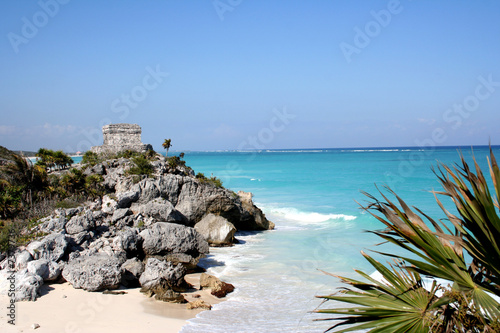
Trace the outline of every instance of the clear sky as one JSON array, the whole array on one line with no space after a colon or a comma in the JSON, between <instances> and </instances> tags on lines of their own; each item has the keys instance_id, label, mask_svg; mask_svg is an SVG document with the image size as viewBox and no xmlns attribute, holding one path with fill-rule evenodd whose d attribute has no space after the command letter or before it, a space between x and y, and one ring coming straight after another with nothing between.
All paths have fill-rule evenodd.
<instances>
[{"instance_id":1,"label":"clear sky","mask_svg":"<svg viewBox=\"0 0 500 333\"><path fill-rule=\"evenodd\" d=\"M143 128L142 140L160 150L164 138L172 138L172 150L208 150L250 148L315 148L450 145L500 144L500 1L430 0L351 1L329 0L306 1L286 0L173 0L169 1L87 0L2 0L0 4L0 144L11 149L36 150L41 147L71 151L83 150L102 143L101 125L108 123L137 123Z\"/></svg>"}]
</instances>

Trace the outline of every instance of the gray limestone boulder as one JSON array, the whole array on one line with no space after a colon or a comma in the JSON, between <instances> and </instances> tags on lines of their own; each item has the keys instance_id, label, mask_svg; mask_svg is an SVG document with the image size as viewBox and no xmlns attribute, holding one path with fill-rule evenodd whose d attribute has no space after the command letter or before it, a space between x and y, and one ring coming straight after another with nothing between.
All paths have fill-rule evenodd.
<instances>
[{"instance_id":1,"label":"gray limestone boulder","mask_svg":"<svg viewBox=\"0 0 500 333\"><path fill-rule=\"evenodd\" d=\"M45 233L62 232L60 231L64 230L65 226L68 221L68 219L64 216L58 216L54 218L50 217L45 218L41 220L42 223L38 225L38 230Z\"/></svg>"},{"instance_id":2,"label":"gray limestone boulder","mask_svg":"<svg viewBox=\"0 0 500 333\"><path fill-rule=\"evenodd\" d=\"M140 236L137 228L126 228L118 232L117 236L113 237L112 246L114 250L119 252L122 251L126 252L129 258L135 255L139 252L142 247L142 237Z\"/></svg>"},{"instance_id":3,"label":"gray limestone boulder","mask_svg":"<svg viewBox=\"0 0 500 333\"><path fill-rule=\"evenodd\" d=\"M18 252L15 255L15 266L16 270L21 270L26 268L28 263L33 260L33 257L29 251L25 250Z\"/></svg>"},{"instance_id":4,"label":"gray limestone boulder","mask_svg":"<svg viewBox=\"0 0 500 333\"><path fill-rule=\"evenodd\" d=\"M209 183L203 183L198 180L189 177L185 177L183 186L179 194L177 203L175 208L185 216L193 225L200 221L206 214L213 213L224 217L234 224L241 220L242 212L237 195L230 191L223 188L219 188Z\"/></svg>"},{"instance_id":5,"label":"gray limestone boulder","mask_svg":"<svg viewBox=\"0 0 500 333\"><path fill-rule=\"evenodd\" d=\"M122 279L121 284L127 287L139 286L139 279L145 269L144 263L134 256L133 258L127 260L121 267L123 271Z\"/></svg>"},{"instance_id":6,"label":"gray limestone boulder","mask_svg":"<svg viewBox=\"0 0 500 333\"><path fill-rule=\"evenodd\" d=\"M188 268L192 268L196 267L198 260L208 254L209 250L209 245L202 235L197 232L194 228L188 227L178 224L163 222L153 223L152 226L142 231L140 234L143 239L143 250L146 255L151 256L160 256L175 263L182 263Z\"/></svg>"},{"instance_id":7,"label":"gray limestone boulder","mask_svg":"<svg viewBox=\"0 0 500 333\"><path fill-rule=\"evenodd\" d=\"M210 245L219 246L230 245L234 243L234 236L236 229L234 225L228 221L223 217L212 214L207 214L201 221L196 224L194 228L207 240Z\"/></svg>"},{"instance_id":8,"label":"gray limestone boulder","mask_svg":"<svg viewBox=\"0 0 500 333\"><path fill-rule=\"evenodd\" d=\"M59 234L51 234L47 236L40 240L31 242L25 249L30 253L34 260L41 259L45 259L57 262L62 259L68 246L68 242L66 238L63 234L57 233Z\"/></svg>"},{"instance_id":9,"label":"gray limestone boulder","mask_svg":"<svg viewBox=\"0 0 500 333\"><path fill-rule=\"evenodd\" d=\"M161 193L154 179L147 178L142 180L131 188L131 191L138 192L139 196L138 203L146 203L157 198L161 196Z\"/></svg>"},{"instance_id":10,"label":"gray limestone boulder","mask_svg":"<svg viewBox=\"0 0 500 333\"><path fill-rule=\"evenodd\" d=\"M45 259L37 259L39 260L30 261L27 266L27 269L29 273L40 276L45 281L53 281L58 279L60 275L62 270L59 264L53 261Z\"/></svg>"},{"instance_id":11,"label":"gray limestone boulder","mask_svg":"<svg viewBox=\"0 0 500 333\"><path fill-rule=\"evenodd\" d=\"M177 292L186 290L187 285L184 279L185 271L184 267L181 264L175 265L168 261L156 259L157 258L148 258L145 267L145 269L139 280L141 287L141 292L148 294L150 296L154 295L156 299L171 302L185 302L184 297Z\"/></svg>"},{"instance_id":12,"label":"gray limestone boulder","mask_svg":"<svg viewBox=\"0 0 500 333\"><path fill-rule=\"evenodd\" d=\"M184 183L184 177L179 175L168 174L162 176L158 178L157 182L157 186L160 190L161 196L170 202L175 206L177 204L180 192Z\"/></svg>"},{"instance_id":13,"label":"gray limestone boulder","mask_svg":"<svg viewBox=\"0 0 500 333\"><path fill-rule=\"evenodd\" d=\"M139 191L128 191L126 192L118 193L117 196L117 207L120 208L129 208L131 204L139 199Z\"/></svg>"},{"instance_id":14,"label":"gray limestone boulder","mask_svg":"<svg viewBox=\"0 0 500 333\"><path fill-rule=\"evenodd\" d=\"M114 224L115 224L120 220L124 218L129 215L132 215L132 211L128 208L119 208L114 211L112 216L111 219L111 223Z\"/></svg>"},{"instance_id":15,"label":"gray limestone boulder","mask_svg":"<svg viewBox=\"0 0 500 333\"><path fill-rule=\"evenodd\" d=\"M107 289L114 289L119 286L123 272L121 266L123 262L119 258L100 253L87 256L81 256L69 261L65 266L63 270L62 275L75 289L83 289L89 291L97 291Z\"/></svg>"},{"instance_id":16,"label":"gray limestone boulder","mask_svg":"<svg viewBox=\"0 0 500 333\"><path fill-rule=\"evenodd\" d=\"M242 226L238 229L245 230L271 230L275 227L274 223L268 220L265 215L259 208L255 206L252 200L252 193L248 192L239 191L238 194L244 213L242 217Z\"/></svg>"},{"instance_id":17,"label":"gray limestone boulder","mask_svg":"<svg viewBox=\"0 0 500 333\"><path fill-rule=\"evenodd\" d=\"M117 201L113 198L107 195L106 195L102 198L102 202L101 211L107 214L113 214L113 213L118 206Z\"/></svg>"},{"instance_id":18,"label":"gray limestone boulder","mask_svg":"<svg viewBox=\"0 0 500 333\"><path fill-rule=\"evenodd\" d=\"M39 290L43 283L43 278L37 275L31 273L26 269L24 269L16 272L5 270L0 271L0 295L7 295L12 292L14 301L35 301L39 294Z\"/></svg>"},{"instance_id":19,"label":"gray limestone boulder","mask_svg":"<svg viewBox=\"0 0 500 333\"><path fill-rule=\"evenodd\" d=\"M151 218L153 222L163 221L182 224L186 225L188 222L186 218L179 212L178 212L170 202L162 198L157 198L145 204L139 205L133 207L134 211L140 214L145 218Z\"/></svg>"},{"instance_id":20,"label":"gray limestone boulder","mask_svg":"<svg viewBox=\"0 0 500 333\"><path fill-rule=\"evenodd\" d=\"M96 227L94 216L91 210L86 211L72 217L65 225L66 232L70 235L92 230Z\"/></svg>"}]
</instances>

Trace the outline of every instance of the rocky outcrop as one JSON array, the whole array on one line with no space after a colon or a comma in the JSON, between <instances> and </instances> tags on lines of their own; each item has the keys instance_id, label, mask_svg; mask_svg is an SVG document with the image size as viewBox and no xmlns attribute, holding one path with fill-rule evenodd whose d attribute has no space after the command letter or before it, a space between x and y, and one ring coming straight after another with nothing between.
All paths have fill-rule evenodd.
<instances>
[{"instance_id":1,"label":"rocky outcrop","mask_svg":"<svg viewBox=\"0 0 500 333\"><path fill-rule=\"evenodd\" d=\"M196 301L189 302L186 307L186 309L190 310L195 309L211 310L212 308L212 306L204 301L202 300L194 300Z\"/></svg>"},{"instance_id":2,"label":"rocky outcrop","mask_svg":"<svg viewBox=\"0 0 500 333\"><path fill-rule=\"evenodd\" d=\"M234 243L234 236L236 229L233 224L228 221L223 217L212 214L208 214L199 222L195 225L195 229L207 240L210 245L215 246L223 246L230 245Z\"/></svg>"},{"instance_id":3,"label":"rocky outcrop","mask_svg":"<svg viewBox=\"0 0 500 333\"><path fill-rule=\"evenodd\" d=\"M134 258L128 259L121 267L123 271L122 279L121 284L127 287L132 287L139 286L139 279L145 269L144 263L137 258L135 256Z\"/></svg>"},{"instance_id":4,"label":"rocky outcrop","mask_svg":"<svg viewBox=\"0 0 500 333\"><path fill-rule=\"evenodd\" d=\"M143 144L141 141L141 133L142 131L139 125L135 124L110 124L103 127L103 145L92 147L91 150L96 153L108 153L115 154L121 151L128 150L139 152L145 152L152 149L152 146L148 144Z\"/></svg>"},{"instance_id":5,"label":"rocky outcrop","mask_svg":"<svg viewBox=\"0 0 500 333\"><path fill-rule=\"evenodd\" d=\"M175 263L182 263L186 268L191 269L195 268L199 259L209 253L209 246L207 242L195 229L178 224L163 222L159 222L152 225L150 228L143 230L140 234L143 240L142 246L144 253L148 256L156 256L161 257Z\"/></svg>"},{"instance_id":6,"label":"rocky outcrop","mask_svg":"<svg viewBox=\"0 0 500 333\"><path fill-rule=\"evenodd\" d=\"M219 298L223 298L229 293L234 292L234 286L231 284L222 281L216 277L205 273L202 273L200 277L200 287L203 289L211 289L211 294Z\"/></svg>"},{"instance_id":7,"label":"rocky outcrop","mask_svg":"<svg viewBox=\"0 0 500 333\"><path fill-rule=\"evenodd\" d=\"M117 257L109 256L105 254L96 254L88 256L81 256L69 261L65 266L63 270L62 275L75 289L83 289L89 291L97 291L107 289L114 289L119 286L123 272L121 268L122 262Z\"/></svg>"},{"instance_id":8,"label":"rocky outcrop","mask_svg":"<svg viewBox=\"0 0 500 333\"><path fill-rule=\"evenodd\" d=\"M97 174L102 176L106 194L76 208L58 209L51 215L40 220L31 232L35 234L48 234L15 251L13 259L0 254L0 274L7 276L8 269L13 268L16 279L16 297L20 300L33 300L37 297L40 286L46 281L68 281L73 287L91 291L117 288L120 284L129 287L140 285L143 292L162 301L186 302L180 292L188 286L183 278L187 271L196 270L199 260L209 253L209 244L216 246L233 244L236 230L268 230L274 226L253 203L251 195L243 192L237 194L208 181L197 179L191 169L183 165L176 167L168 164L163 157L155 157L153 177L139 179L127 175L127 169L133 164L131 160L124 158L108 160L83 170L86 175ZM211 292L219 298L235 288L217 279L208 278ZM105 146L112 146L118 141L105 141Z\"/></svg>"},{"instance_id":9,"label":"rocky outcrop","mask_svg":"<svg viewBox=\"0 0 500 333\"><path fill-rule=\"evenodd\" d=\"M26 250L22 250L24 251L17 252L15 256L15 266L16 270L26 269L28 263L33 260L33 258L30 252Z\"/></svg>"},{"instance_id":10,"label":"rocky outcrop","mask_svg":"<svg viewBox=\"0 0 500 333\"><path fill-rule=\"evenodd\" d=\"M74 216L66 223L65 228L67 234L74 235L82 232L89 231L95 228L95 220L92 211L88 210L78 215Z\"/></svg>"},{"instance_id":11,"label":"rocky outcrop","mask_svg":"<svg viewBox=\"0 0 500 333\"><path fill-rule=\"evenodd\" d=\"M145 293L149 296L155 296L156 299L171 302L185 303L186 301L179 291L185 291L187 285L184 279L185 271L184 267L181 264L175 265L168 261L154 258L149 258L146 263L144 272L142 274L139 280L141 287L141 292Z\"/></svg>"},{"instance_id":12,"label":"rocky outcrop","mask_svg":"<svg viewBox=\"0 0 500 333\"><path fill-rule=\"evenodd\" d=\"M170 202L162 198L157 198L153 200L141 205L136 205L132 208L135 212L139 213L149 221L148 225L149 224L162 221L169 222L177 223L187 225L188 221L185 216L178 211Z\"/></svg>"},{"instance_id":13,"label":"rocky outcrop","mask_svg":"<svg viewBox=\"0 0 500 333\"><path fill-rule=\"evenodd\" d=\"M41 259L45 259L57 262L62 259L64 255L68 245L66 238L63 234L57 233L46 236L40 240L34 241L29 244L26 249L31 255L34 260Z\"/></svg>"},{"instance_id":14,"label":"rocky outcrop","mask_svg":"<svg viewBox=\"0 0 500 333\"><path fill-rule=\"evenodd\" d=\"M45 259L37 259L39 260L30 261L27 266L27 271L33 275L37 275L41 277L45 281L53 281L58 279L61 274L62 269L59 264L54 261L52 261Z\"/></svg>"},{"instance_id":15,"label":"rocky outcrop","mask_svg":"<svg viewBox=\"0 0 500 333\"><path fill-rule=\"evenodd\" d=\"M269 230L274 229L275 225L265 217L264 213L257 207L254 204L252 200L252 193L240 191L239 190L238 194L242 207L245 213L242 219L243 226L239 225L236 225L237 229L239 227L246 230Z\"/></svg>"},{"instance_id":16,"label":"rocky outcrop","mask_svg":"<svg viewBox=\"0 0 500 333\"><path fill-rule=\"evenodd\" d=\"M40 276L30 273L26 268L16 272L7 270L0 271L0 294L5 295L11 294L13 299L16 301L35 301L38 296L40 287L43 285L43 280Z\"/></svg>"}]
</instances>

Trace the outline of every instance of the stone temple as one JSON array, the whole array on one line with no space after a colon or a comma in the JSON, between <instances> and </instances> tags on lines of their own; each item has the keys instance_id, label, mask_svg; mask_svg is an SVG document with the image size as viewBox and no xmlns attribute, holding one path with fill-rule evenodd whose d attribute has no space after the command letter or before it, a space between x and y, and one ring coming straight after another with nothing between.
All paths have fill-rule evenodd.
<instances>
[{"instance_id":1,"label":"stone temple","mask_svg":"<svg viewBox=\"0 0 500 333\"><path fill-rule=\"evenodd\" d=\"M109 153L114 154L125 150L129 150L139 152L145 152L153 149L151 144L145 144L141 142L141 133L142 131L140 126L136 124L121 124L111 124L103 126L102 130L103 132L103 146L95 146L91 148L91 151L97 153Z\"/></svg>"}]
</instances>

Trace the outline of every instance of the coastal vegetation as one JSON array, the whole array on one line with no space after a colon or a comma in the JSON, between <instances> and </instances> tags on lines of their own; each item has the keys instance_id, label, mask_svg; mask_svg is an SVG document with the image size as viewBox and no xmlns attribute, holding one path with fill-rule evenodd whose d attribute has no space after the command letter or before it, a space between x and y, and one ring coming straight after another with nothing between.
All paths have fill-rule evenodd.
<instances>
[{"instance_id":1,"label":"coastal vegetation","mask_svg":"<svg viewBox=\"0 0 500 333\"><path fill-rule=\"evenodd\" d=\"M72 158L66 154L61 151L62 150L57 151L49 150L51 149L40 148L36 154L37 160L36 164L49 170L61 170L69 168L73 162Z\"/></svg>"},{"instance_id":2,"label":"coastal vegetation","mask_svg":"<svg viewBox=\"0 0 500 333\"><path fill-rule=\"evenodd\" d=\"M235 242L234 233L238 230L270 230L275 225L266 219L262 211L253 204L250 193L241 192L237 194L213 183L215 178L199 180L182 159L182 155L166 158L152 151L125 151L101 154L101 149L96 153L86 153L83 162L67 170L62 170L34 165L22 157L13 154L2 160L2 189L20 185L19 211L3 219L0 235L0 260L12 260L17 264L13 273L0 267L0 278L5 279L12 274L16 280L15 301L28 300L35 301L40 295L40 287L45 283L67 281L75 288L93 291L140 286L143 293L158 300L179 303L191 302L191 308L200 307L210 308L209 304L201 303L191 295L193 287L184 280L187 273L199 270L198 261L209 253L209 244L230 245ZM234 286L207 275L208 281L200 281L201 289L211 289L210 294L220 298L233 291ZM38 170L42 174L44 181L30 202L25 199L25 188ZM26 219L28 213L41 202L45 202L50 209ZM22 172L16 171L16 181L6 176L21 168Z\"/></svg>"},{"instance_id":3,"label":"coastal vegetation","mask_svg":"<svg viewBox=\"0 0 500 333\"><path fill-rule=\"evenodd\" d=\"M371 275L355 270L364 279L360 280L329 274L341 279L347 285L337 294L319 297L327 301L335 301L350 304L343 308L337 306L315 312L338 315L325 320L340 321L328 330L339 328L339 332L366 330L373 332L500 332L500 326L500 247L500 169L490 148L489 170L493 187L491 191L487 180L475 159L472 168L461 155L461 163L452 167L441 164L433 170L444 190L434 193L437 203L447 218L442 220L432 218L416 207L410 208L402 198L387 187L389 194L395 197L396 203L381 192L382 200L364 192L371 202L362 208L383 223L386 229L372 232L384 241L400 249L402 253L374 251L394 261L390 265L384 265L366 253L361 253L377 272ZM440 198L451 199L457 212L449 210Z\"/></svg>"},{"instance_id":4,"label":"coastal vegetation","mask_svg":"<svg viewBox=\"0 0 500 333\"><path fill-rule=\"evenodd\" d=\"M166 149L166 157L168 157L168 151L171 146L171 139L165 139L163 143L162 144L163 148Z\"/></svg>"},{"instance_id":5,"label":"coastal vegetation","mask_svg":"<svg viewBox=\"0 0 500 333\"><path fill-rule=\"evenodd\" d=\"M223 186L222 184L222 180L214 176L212 176L209 178L207 178L204 174L199 172L199 173L196 174L196 178L202 182L203 183L211 184L214 186L219 188Z\"/></svg>"}]
</instances>

